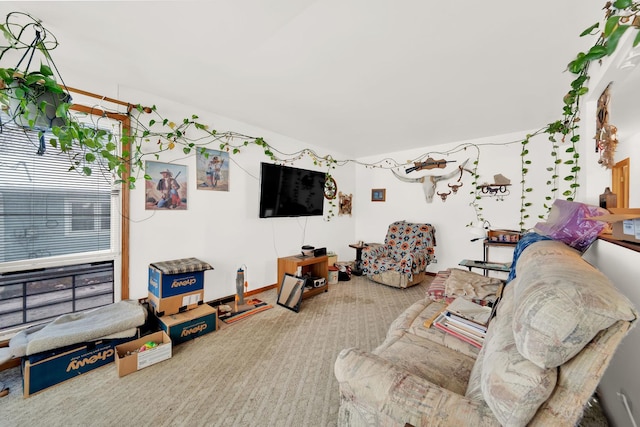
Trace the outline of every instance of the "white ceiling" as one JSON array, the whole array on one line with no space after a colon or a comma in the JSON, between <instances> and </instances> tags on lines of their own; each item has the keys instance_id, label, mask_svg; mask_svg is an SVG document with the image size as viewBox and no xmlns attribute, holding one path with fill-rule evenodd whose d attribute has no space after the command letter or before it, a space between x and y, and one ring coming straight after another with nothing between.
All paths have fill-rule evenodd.
<instances>
[{"instance_id":1,"label":"white ceiling","mask_svg":"<svg viewBox=\"0 0 640 427\"><path fill-rule=\"evenodd\" d=\"M41 20L61 43L51 54L66 84L99 93L102 87L128 86L191 106L195 114L208 111L353 157L358 157L538 128L561 117L563 97L573 77L564 69L577 53L593 45L593 37L579 38L581 31L602 19L602 0L477 1L373 0L213 0L209 1L142 1L0 2L0 12L24 11Z\"/></svg>"}]
</instances>

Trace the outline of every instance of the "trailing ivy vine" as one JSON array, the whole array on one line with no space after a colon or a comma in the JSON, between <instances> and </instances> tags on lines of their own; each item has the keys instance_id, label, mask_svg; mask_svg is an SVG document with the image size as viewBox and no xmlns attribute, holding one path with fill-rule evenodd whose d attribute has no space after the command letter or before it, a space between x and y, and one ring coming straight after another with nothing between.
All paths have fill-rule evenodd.
<instances>
[{"instance_id":1,"label":"trailing ivy vine","mask_svg":"<svg viewBox=\"0 0 640 427\"><path fill-rule=\"evenodd\" d=\"M105 170L113 175L116 182L122 182L133 188L144 167L143 160L150 156L157 158L164 152L179 149L186 155L197 152L205 154L206 147L217 144L220 149L237 155L244 147L255 146L262 150L267 158L276 162L291 163L304 157L312 158L314 164L327 169L327 174L336 167L351 162L363 164L355 160L338 160L329 155L320 155L308 148L291 154L281 153L261 137L255 137L234 132L219 132L200 122L197 114L176 122L161 116L156 107L131 106L127 112L131 118L131 132L117 141L112 134L91 129L78 122L69 111L71 103L63 103L57 106L56 115L63 121L63 125L52 127L51 147L69 156L70 169L90 176L95 169ZM640 1L618 0L605 3L605 24L596 23L584 30L580 36L598 35L596 42L588 51L579 53L568 65L568 71L576 76L563 100L562 118L521 140L521 187L520 228L530 218L529 209L533 206L527 197L532 191L526 180L531 167L530 142L535 135L546 134L551 145L550 156L553 165L547 168L549 193L545 198L544 207L548 209L562 187L568 187L561 195L572 201L579 187L580 157L577 147L579 140L578 125L580 118L580 100L588 93L589 67L593 61L598 61L615 52L623 34L633 27L636 31L640 26ZM54 92L63 92L67 87L53 77L55 66L49 52L57 46L57 41L38 21L23 13L10 12L0 28L7 42L0 47L0 100L7 108L12 100L24 105L31 100L29 88L35 84ZM6 51L27 49L30 45L24 39L27 29L34 29L55 40L53 44L44 39L37 43L36 49L43 54L44 62L36 72L7 66L2 63ZM479 220L483 220L478 191L479 152L472 171L474 190L471 204ZM386 159L376 164L366 164L367 167L397 167L409 164ZM131 144L130 151L118 152L119 142ZM16 17L26 17L28 23L22 26L14 22ZM633 46L640 44L640 31L635 36ZM23 111L28 121L33 128L33 118ZM39 105L39 111L44 111L47 105ZM562 176L565 168L569 171Z\"/></svg>"}]
</instances>

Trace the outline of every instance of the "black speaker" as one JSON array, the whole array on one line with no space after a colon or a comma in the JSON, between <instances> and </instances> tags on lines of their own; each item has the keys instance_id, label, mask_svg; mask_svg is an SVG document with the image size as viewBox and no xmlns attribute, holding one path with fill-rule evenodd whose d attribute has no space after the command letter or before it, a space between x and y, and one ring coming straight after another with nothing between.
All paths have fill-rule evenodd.
<instances>
[{"instance_id":1,"label":"black speaker","mask_svg":"<svg viewBox=\"0 0 640 427\"><path fill-rule=\"evenodd\" d=\"M314 249L314 255L315 257L322 256L326 255L327 253L326 247L324 248L322 248Z\"/></svg>"}]
</instances>

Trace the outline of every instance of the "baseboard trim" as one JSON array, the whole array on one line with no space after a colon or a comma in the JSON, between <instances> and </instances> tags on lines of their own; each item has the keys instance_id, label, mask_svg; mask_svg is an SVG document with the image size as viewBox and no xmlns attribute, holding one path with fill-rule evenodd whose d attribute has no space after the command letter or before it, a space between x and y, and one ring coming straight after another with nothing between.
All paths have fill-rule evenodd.
<instances>
[{"instance_id":1,"label":"baseboard trim","mask_svg":"<svg viewBox=\"0 0 640 427\"><path fill-rule=\"evenodd\" d=\"M207 304L215 307L216 306L224 304L233 303L235 300L236 294L231 295L215 299L207 302ZM267 286L249 291L245 292L245 297L249 297L266 291L272 289L276 288L277 286L276 284L272 284Z\"/></svg>"}]
</instances>

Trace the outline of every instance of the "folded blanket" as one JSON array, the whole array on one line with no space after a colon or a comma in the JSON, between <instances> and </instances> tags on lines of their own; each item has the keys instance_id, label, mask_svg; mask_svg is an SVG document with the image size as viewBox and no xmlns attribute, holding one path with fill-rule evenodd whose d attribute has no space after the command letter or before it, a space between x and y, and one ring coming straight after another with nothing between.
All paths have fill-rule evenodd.
<instances>
[{"instance_id":1,"label":"folded blanket","mask_svg":"<svg viewBox=\"0 0 640 427\"><path fill-rule=\"evenodd\" d=\"M20 357L79 343L98 340L105 338L128 337L136 335L136 328L144 324L146 317L146 309L136 301L121 301L116 303L85 312L65 314L47 324L35 326L22 331L10 340L8 349L4 349L0 354L0 363L15 357Z\"/></svg>"},{"instance_id":2,"label":"folded blanket","mask_svg":"<svg viewBox=\"0 0 640 427\"><path fill-rule=\"evenodd\" d=\"M468 299L483 299L489 296L495 295L502 281L499 278L487 277L477 273L471 272L456 268L451 268L449 276L444 282L445 290L445 295L451 297L464 297Z\"/></svg>"}]
</instances>

